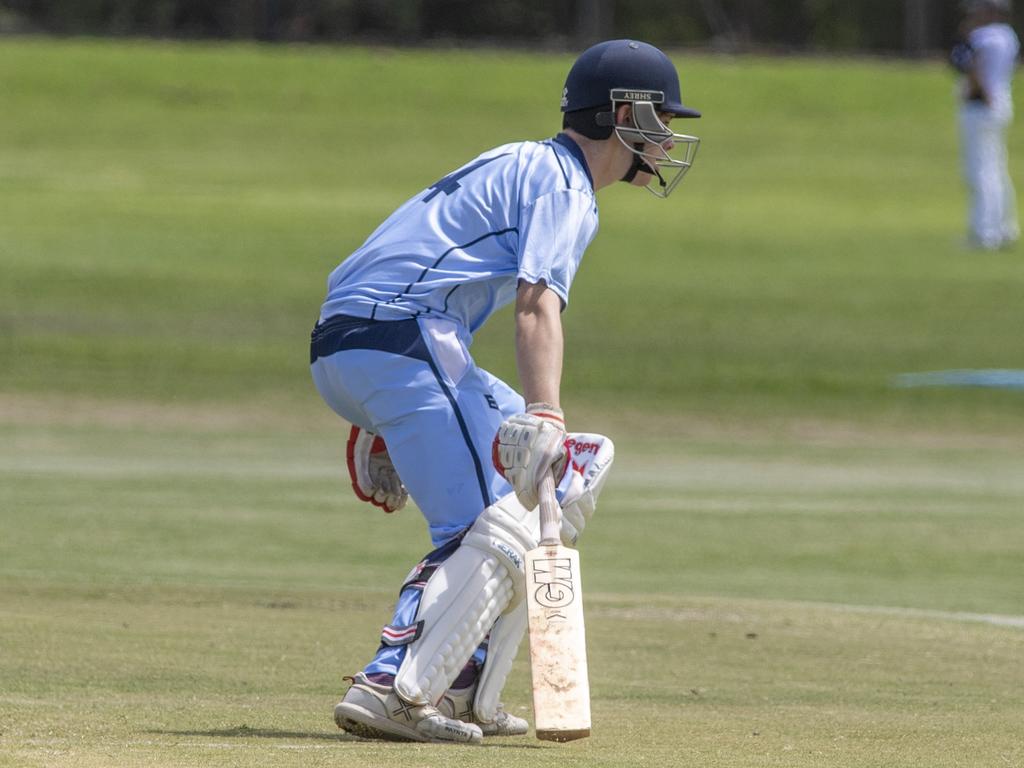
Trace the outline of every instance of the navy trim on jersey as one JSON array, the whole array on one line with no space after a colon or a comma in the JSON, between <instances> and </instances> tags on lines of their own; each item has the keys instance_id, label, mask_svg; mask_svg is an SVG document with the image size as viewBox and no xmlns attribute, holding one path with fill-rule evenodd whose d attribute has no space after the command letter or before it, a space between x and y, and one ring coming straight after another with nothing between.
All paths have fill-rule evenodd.
<instances>
[{"instance_id":1,"label":"navy trim on jersey","mask_svg":"<svg viewBox=\"0 0 1024 768\"><path fill-rule=\"evenodd\" d=\"M382 304L391 304L402 299L402 297L411 291L413 287L422 280L430 270L437 268L444 259L454 251L468 248L490 237L498 236L513 232L518 232L518 227L511 227L503 229L489 232L466 243L453 246L440 255L430 266L424 268L418 277L412 282L408 284L404 290ZM375 314L377 307L382 302L376 302L371 313L371 319Z\"/></svg>"},{"instance_id":2,"label":"navy trim on jersey","mask_svg":"<svg viewBox=\"0 0 1024 768\"><path fill-rule=\"evenodd\" d=\"M443 312L447 313L448 309L448 303L451 296L462 284L461 283L454 286L445 296L445 300L443 308Z\"/></svg>"},{"instance_id":3,"label":"navy trim on jersey","mask_svg":"<svg viewBox=\"0 0 1024 768\"><path fill-rule=\"evenodd\" d=\"M582 150L576 142L565 133L560 133L551 140L566 148L577 160L580 164L590 182L592 189L594 184L592 176L585 156Z\"/></svg>"},{"instance_id":4,"label":"navy trim on jersey","mask_svg":"<svg viewBox=\"0 0 1024 768\"><path fill-rule=\"evenodd\" d=\"M310 361L311 366L318 359L346 350L378 350L419 360L427 363L453 411L468 450L472 458L483 501L483 508L490 506L491 500L480 457L473 444L467 425L455 398L436 365L423 339L418 322L414 319L391 321L384 321L341 315L337 315L317 325L311 334Z\"/></svg>"},{"instance_id":5,"label":"navy trim on jersey","mask_svg":"<svg viewBox=\"0 0 1024 768\"><path fill-rule=\"evenodd\" d=\"M565 184L567 189L571 189L571 186L568 175L556 149L554 148L553 143L549 143L545 142L550 149L562 173Z\"/></svg>"},{"instance_id":6,"label":"navy trim on jersey","mask_svg":"<svg viewBox=\"0 0 1024 768\"><path fill-rule=\"evenodd\" d=\"M341 315L337 315L316 326L311 334L310 365L322 357L327 357L339 351L359 349L383 351L432 363L429 352L422 338L418 323L414 319L393 321L384 321Z\"/></svg>"}]
</instances>

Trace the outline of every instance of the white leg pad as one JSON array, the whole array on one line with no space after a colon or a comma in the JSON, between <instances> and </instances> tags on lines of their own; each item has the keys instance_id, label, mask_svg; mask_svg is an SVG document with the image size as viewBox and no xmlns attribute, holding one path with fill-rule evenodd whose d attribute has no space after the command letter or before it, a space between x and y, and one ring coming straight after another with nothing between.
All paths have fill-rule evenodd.
<instances>
[{"instance_id":1,"label":"white leg pad","mask_svg":"<svg viewBox=\"0 0 1024 768\"><path fill-rule=\"evenodd\" d=\"M522 602L525 552L535 546L537 541L526 521L532 516L519 505L503 504L504 499L483 512L466 535L460 547L431 576L424 588L416 620L423 623L418 637L411 642L395 680L395 691L409 703L436 705L501 615Z\"/></svg>"},{"instance_id":2,"label":"white leg pad","mask_svg":"<svg viewBox=\"0 0 1024 768\"><path fill-rule=\"evenodd\" d=\"M498 558L471 547L461 546L430 578L425 587L417 616L423 623L423 630L418 638L411 643L396 677L395 690L404 700L417 705L429 704L436 705L513 597L514 591L512 580Z\"/></svg>"},{"instance_id":3,"label":"white leg pad","mask_svg":"<svg viewBox=\"0 0 1024 768\"><path fill-rule=\"evenodd\" d=\"M490 723L495 719L499 704L499 698L516 656L527 626L527 613L525 601L520 601L517 606L500 617L491 631L486 659L473 703L474 711L479 722Z\"/></svg>"},{"instance_id":4,"label":"white leg pad","mask_svg":"<svg viewBox=\"0 0 1024 768\"><path fill-rule=\"evenodd\" d=\"M499 558L512 578L515 592L512 602L505 609L514 609L522 599L525 582L524 559L526 552L536 547L539 541L539 514L526 509L518 500L515 493L510 493L485 510L476 520L463 540L463 546L475 548Z\"/></svg>"}]
</instances>

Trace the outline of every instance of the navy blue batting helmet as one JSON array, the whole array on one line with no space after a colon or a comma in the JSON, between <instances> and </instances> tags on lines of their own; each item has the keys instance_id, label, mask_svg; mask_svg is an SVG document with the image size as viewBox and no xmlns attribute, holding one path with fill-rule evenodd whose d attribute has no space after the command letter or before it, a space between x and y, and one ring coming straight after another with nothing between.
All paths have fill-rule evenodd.
<instances>
[{"instance_id":1,"label":"navy blue batting helmet","mask_svg":"<svg viewBox=\"0 0 1024 768\"><path fill-rule=\"evenodd\" d=\"M567 76L561 104L561 112L570 112L596 108L612 103L612 92L616 90L617 101L652 101L659 111L686 118L700 117L700 112L685 106L681 99L678 75L670 59L659 49L647 43L624 39L602 42L590 47L579 56Z\"/></svg>"}]
</instances>

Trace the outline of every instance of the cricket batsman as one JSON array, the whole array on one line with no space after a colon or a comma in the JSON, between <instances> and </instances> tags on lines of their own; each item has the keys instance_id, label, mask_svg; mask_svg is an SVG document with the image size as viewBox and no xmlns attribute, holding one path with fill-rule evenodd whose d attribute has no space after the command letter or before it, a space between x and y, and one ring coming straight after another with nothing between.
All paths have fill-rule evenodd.
<instances>
[{"instance_id":1,"label":"cricket batsman","mask_svg":"<svg viewBox=\"0 0 1024 768\"><path fill-rule=\"evenodd\" d=\"M568 432L560 401L563 340L561 321L574 276L598 227L597 191L621 180L667 198L691 166L700 140L669 128L674 118L698 118L700 113L682 104L678 75L666 54L644 42L612 39L589 48L572 64L562 95L563 131L551 139L507 144L487 151L410 198L329 275L325 300L311 338L311 370L316 387L327 404L350 425L347 464L357 497L393 513L411 496L426 519L434 549L413 568L402 585L391 622L382 629L379 648L334 709L337 726L361 737L427 742L480 743L483 736L526 734L527 722L503 710L498 700L526 627L523 561L539 539L537 483L553 471L563 512L561 539L572 547L589 520L614 455L611 441L602 435ZM475 364L469 350L473 335L497 309L514 302L516 358L521 394Z\"/></svg>"}]
</instances>

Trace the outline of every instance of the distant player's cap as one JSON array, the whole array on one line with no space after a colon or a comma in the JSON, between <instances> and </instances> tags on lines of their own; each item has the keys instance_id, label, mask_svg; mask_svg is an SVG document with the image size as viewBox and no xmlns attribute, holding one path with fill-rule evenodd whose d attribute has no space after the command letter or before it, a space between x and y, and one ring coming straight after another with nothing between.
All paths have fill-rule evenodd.
<instances>
[{"instance_id":1,"label":"distant player's cap","mask_svg":"<svg viewBox=\"0 0 1024 768\"><path fill-rule=\"evenodd\" d=\"M626 96L625 101L653 101L658 111L670 113L678 117L693 118L700 117L700 112L684 105L681 99L678 75L670 59L659 49L647 43L625 39L602 42L590 47L579 56L567 76L561 104L561 112L569 112L600 107L611 103L613 91Z\"/></svg>"}]
</instances>

